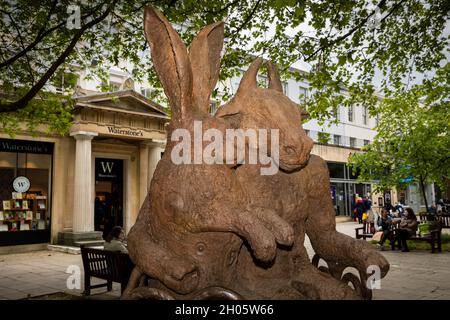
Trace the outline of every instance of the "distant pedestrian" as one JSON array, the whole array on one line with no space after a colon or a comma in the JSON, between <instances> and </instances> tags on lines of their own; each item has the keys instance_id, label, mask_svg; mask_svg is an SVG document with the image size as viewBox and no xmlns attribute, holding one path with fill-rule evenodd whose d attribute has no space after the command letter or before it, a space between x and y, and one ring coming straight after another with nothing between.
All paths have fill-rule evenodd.
<instances>
[{"instance_id":1,"label":"distant pedestrian","mask_svg":"<svg viewBox=\"0 0 450 320\"><path fill-rule=\"evenodd\" d=\"M354 214L360 224L362 223L363 219L364 207L362 199L358 197L356 200L355 208L354 210Z\"/></svg>"},{"instance_id":2,"label":"distant pedestrian","mask_svg":"<svg viewBox=\"0 0 450 320\"><path fill-rule=\"evenodd\" d=\"M393 211L396 212L398 212L398 217L400 217L400 218L404 216L405 212L405 210L403 206L400 202L399 202L398 201L394 207Z\"/></svg>"}]
</instances>

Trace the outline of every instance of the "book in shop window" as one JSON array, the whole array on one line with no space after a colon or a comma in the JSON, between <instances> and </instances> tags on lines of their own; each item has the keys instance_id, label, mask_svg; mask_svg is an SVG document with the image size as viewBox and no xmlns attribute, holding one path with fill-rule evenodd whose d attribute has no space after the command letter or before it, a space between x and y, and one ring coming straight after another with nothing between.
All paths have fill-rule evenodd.
<instances>
[{"instance_id":1,"label":"book in shop window","mask_svg":"<svg viewBox=\"0 0 450 320\"><path fill-rule=\"evenodd\" d=\"M22 193L18 192L12 192L12 199L16 200L17 199L21 200L22 198L23 200L23 196Z\"/></svg>"},{"instance_id":2,"label":"book in shop window","mask_svg":"<svg viewBox=\"0 0 450 320\"><path fill-rule=\"evenodd\" d=\"M26 223L21 223L20 226L20 230L22 231L26 231L30 230L30 225Z\"/></svg>"},{"instance_id":3,"label":"book in shop window","mask_svg":"<svg viewBox=\"0 0 450 320\"><path fill-rule=\"evenodd\" d=\"M4 200L3 203L3 209L6 210L10 210L11 208L11 204L9 200Z\"/></svg>"}]
</instances>

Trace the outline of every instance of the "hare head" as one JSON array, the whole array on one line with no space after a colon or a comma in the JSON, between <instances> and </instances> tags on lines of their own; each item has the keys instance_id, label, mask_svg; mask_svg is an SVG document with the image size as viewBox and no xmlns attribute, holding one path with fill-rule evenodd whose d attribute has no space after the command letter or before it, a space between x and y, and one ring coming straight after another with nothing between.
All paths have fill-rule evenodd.
<instances>
[{"instance_id":1,"label":"hare head","mask_svg":"<svg viewBox=\"0 0 450 320\"><path fill-rule=\"evenodd\" d=\"M243 129L279 129L279 165L282 170L289 172L303 167L308 161L313 144L313 142L306 134L302 127L302 116L307 116L306 112L302 111L297 104L292 101L283 93L281 81L277 69L271 62L267 62L267 66L269 78L269 84L267 89L258 87L257 82L257 73L262 63L262 59L258 58L251 65L241 80L238 90L234 98L218 110L215 117L228 119L236 126Z\"/></svg>"}]
</instances>

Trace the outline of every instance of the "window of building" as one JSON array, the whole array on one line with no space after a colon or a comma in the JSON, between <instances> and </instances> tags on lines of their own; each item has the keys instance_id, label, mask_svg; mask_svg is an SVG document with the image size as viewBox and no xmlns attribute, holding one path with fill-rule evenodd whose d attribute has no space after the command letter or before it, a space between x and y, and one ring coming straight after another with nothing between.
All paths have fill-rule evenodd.
<instances>
[{"instance_id":1,"label":"window of building","mask_svg":"<svg viewBox=\"0 0 450 320\"><path fill-rule=\"evenodd\" d=\"M350 147L355 148L356 146L356 138L352 137L350 137Z\"/></svg>"},{"instance_id":2,"label":"window of building","mask_svg":"<svg viewBox=\"0 0 450 320\"><path fill-rule=\"evenodd\" d=\"M286 82L282 82L283 92L287 97L288 94L288 83Z\"/></svg>"},{"instance_id":3,"label":"window of building","mask_svg":"<svg viewBox=\"0 0 450 320\"><path fill-rule=\"evenodd\" d=\"M340 121L340 107L338 106L337 105L336 109L333 110L333 114L334 118L338 121Z\"/></svg>"},{"instance_id":4,"label":"window of building","mask_svg":"<svg viewBox=\"0 0 450 320\"><path fill-rule=\"evenodd\" d=\"M109 85L110 91L111 92L115 92L119 91L121 87L121 83L117 82L110 81Z\"/></svg>"},{"instance_id":5,"label":"window of building","mask_svg":"<svg viewBox=\"0 0 450 320\"><path fill-rule=\"evenodd\" d=\"M359 175L360 175L360 170L357 168L353 169L355 168L351 167L347 166L348 170L348 175L349 179L353 180L357 180ZM355 171L355 172L353 171L354 169Z\"/></svg>"},{"instance_id":6,"label":"window of building","mask_svg":"<svg viewBox=\"0 0 450 320\"><path fill-rule=\"evenodd\" d=\"M147 98L150 98L153 91L151 88L141 88L141 94Z\"/></svg>"},{"instance_id":7,"label":"window of building","mask_svg":"<svg viewBox=\"0 0 450 320\"><path fill-rule=\"evenodd\" d=\"M304 130L307 136L310 136L310 130L304 129L306 130Z\"/></svg>"},{"instance_id":8,"label":"window of building","mask_svg":"<svg viewBox=\"0 0 450 320\"><path fill-rule=\"evenodd\" d=\"M349 122L353 122L354 116L354 110L353 106L349 106L348 109L348 120Z\"/></svg>"},{"instance_id":9,"label":"window of building","mask_svg":"<svg viewBox=\"0 0 450 320\"><path fill-rule=\"evenodd\" d=\"M334 144L337 145L341 145L341 136L339 135L334 135Z\"/></svg>"},{"instance_id":10,"label":"window of building","mask_svg":"<svg viewBox=\"0 0 450 320\"><path fill-rule=\"evenodd\" d=\"M367 107L364 107L363 110L363 124L366 125L368 124L368 112Z\"/></svg>"},{"instance_id":11,"label":"window of building","mask_svg":"<svg viewBox=\"0 0 450 320\"><path fill-rule=\"evenodd\" d=\"M344 170L345 172L345 167L344 163L341 163L327 162L327 165L329 170L330 178L335 178L344 179L345 177Z\"/></svg>"},{"instance_id":12,"label":"window of building","mask_svg":"<svg viewBox=\"0 0 450 320\"><path fill-rule=\"evenodd\" d=\"M267 88L268 80L266 76L258 75L257 78L258 86L262 87Z\"/></svg>"},{"instance_id":13,"label":"window of building","mask_svg":"<svg viewBox=\"0 0 450 320\"><path fill-rule=\"evenodd\" d=\"M68 90L74 89L79 82L79 75L75 73L63 71L61 70L55 74L50 83L54 86L57 93L63 93Z\"/></svg>"},{"instance_id":14,"label":"window of building","mask_svg":"<svg viewBox=\"0 0 450 320\"><path fill-rule=\"evenodd\" d=\"M21 140L0 139L0 239L0 246L39 243L50 242L51 200L51 179L53 144L49 143Z\"/></svg>"},{"instance_id":15,"label":"window of building","mask_svg":"<svg viewBox=\"0 0 450 320\"><path fill-rule=\"evenodd\" d=\"M300 86L299 89L299 98L300 102L305 102L308 97L308 89L305 87Z\"/></svg>"},{"instance_id":16,"label":"window of building","mask_svg":"<svg viewBox=\"0 0 450 320\"><path fill-rule=\"evenodd\" d=\"M119 91L121 87L121 83L112 81L107 82L103 81L102 82L100 86L100 90L103 92L115 92Z\"/></svg>"},{"instance_id":17,"label":"window of building","mask_svg":"<svg viewBox=\"0 0 450 320\"><path fill-rule=\"evenodd\" d=\"M370 142L369 140L364 139L364 146L368 145Z\"/></svg>"},{"instance_id":18,"label":"window of building","mask_svg":"<svg viewBox=\"0 0 450 320\"><path fill-rule=\"evenodd\" d=\"M210 105L210 109L209 111L211 115L214 115L216 113L218 106L218 102L216 101L211 101Z\"/></svg>"},{"instance_id":19,"label":"window of building","mask_svg":"<svg viewBox=\"0 0 450 320\"><path fill-rule=\"evenodd\" d=\"M318 132L318 143L322 144L326 144L328 143L330 138L330 134L328 133L322 132Z\"/></svg>"}]
</instances>

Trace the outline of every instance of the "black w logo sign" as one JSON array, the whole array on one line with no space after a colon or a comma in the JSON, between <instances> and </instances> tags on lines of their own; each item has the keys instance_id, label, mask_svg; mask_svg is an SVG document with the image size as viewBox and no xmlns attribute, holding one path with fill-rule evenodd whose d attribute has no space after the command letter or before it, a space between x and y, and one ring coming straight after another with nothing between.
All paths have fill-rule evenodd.
<instances>
[{"instance_id":1,"label":"black w logo sign","mask_svg":"<svg viewBox=\"0 0 450 320\"><path fill-rule=\"evenodd\" d=\"M111 173L114 165L114 162L106 162L106 163L102 161L101 163L102 167L104 173L107 173L108 170L108 173Z\"/></svg>"}]
</instances>

